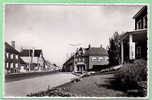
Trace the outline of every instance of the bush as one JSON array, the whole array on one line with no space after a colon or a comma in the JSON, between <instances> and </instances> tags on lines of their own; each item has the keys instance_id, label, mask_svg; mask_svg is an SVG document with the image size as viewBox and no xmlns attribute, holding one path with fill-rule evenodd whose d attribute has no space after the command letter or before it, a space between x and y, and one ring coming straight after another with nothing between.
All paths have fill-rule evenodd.
<instances>
[{"instance_id":1,"label":"bush","mask_svg":"<svg viewBox=\"0 0 152 100\"><path fill-rule=\"evenodd\" d=\"M147 81L147 61L143 60L144 59L140 59L138 60L137 60L132 63L124 64L123 67L120 68L118 72L118 74L117 72L114 76L118 83L120 83L122 88L127 91L129 89L137 89L141 87L138 85L138 83L143 81Z\"/></svg>"}]
</instances>

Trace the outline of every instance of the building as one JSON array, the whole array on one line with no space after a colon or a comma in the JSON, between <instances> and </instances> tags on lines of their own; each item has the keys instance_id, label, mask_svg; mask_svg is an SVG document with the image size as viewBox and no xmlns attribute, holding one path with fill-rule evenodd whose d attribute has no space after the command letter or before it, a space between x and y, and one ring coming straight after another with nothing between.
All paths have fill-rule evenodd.
<instances>
[{"instance_id":1,"label":"building","mask_svg":"<svg viewBox=\"0 0 152 100\"><path fill-rule=\"evenodd\" d=\"M92 69L95 70L101 70L101 69L106 67L109 63L109 58L107 50L101 47L96 48L98 47L90 47L90 48L86 50L86 54L88 57L89 61L88 70Z\"/></svg>"},{"instance_id":2,"label":"building","mask_svg":"<svg viewBox=\"0 0 152 100\"><path fill-rule=\"evenodd\" d=\"M45 60L43 56L43 53L41 49L22 49L20 53L20 56L24 61L27 65L27 66L26 70L29 71L40 71L45 70Z\"/></svg>"},{"instance_id":3,"label":"building","mask_svg":"<svg viewBox=\"0 0 152 100\"><path fill-rule=\"evenodd\" d=\"M81 72L89 70L88 69L88 65L87 67L88 61L88 55L87 57L85 48L81 48L77 49L77 50L74 57L74 71L77 72Z\"/></svg>"},{"instance_id":4,"label":"building","mask_svg":"<svg viewBox=\"0 0 152 100\"><path fill-rule=\"evenodd\" d=\"M133 61L134 59L138 59L142 58L143 59L147 59L147 25L148 27L147 22L147 6L144 6L143 8L136 13L133 17L133 18L135 21L135 30L127 32L121 36L120 43L121 41L121 63L130 62L128 61Z\"/></svg>"},{"instance_id":5,"label":"building","mask_svg":"<svg viewBox=\"0 0 152 100\"><path fill-rule=\"evenodd\" d=\"M72 72L72 71L77 72L83 72L93 70L99 70L103 68L105 68L103 67L109 64L109 59L107 51L104 48L100 47L91 47L89 44L88 48L81 48L77 49L76 53L66 61L63 65L63 71L67 71Z\"/></svg>"},{"instance_id":6,"label":"building","mask_svg":"<svg viewBox=\"0 0 152 100\"><path fill-rule=\"evenodd\" d=\"M28 66L26 62L20 57L20 72L22 73L23 72L27 72L28 68Z\"/></svg>"},{"instance_id":7,"label":"building","mask_svg":"<svg viewBox=\"0 0 152 100\"><path fill-rule=\"evenodd\" d=\"M12 40L11 45L6 42L5 43L5 70L6 74L12 73L16 73L19 72L20 68L20 61L19 50L18 52L15 48L15 41L13 41Z\"/></svg>"},{"instance_id":8,"label":"building","mask_svg":"<svg viewBox=\"0 0 152 100\"><path fill-rule=\"evenodd\" d=\"M52 66L49 65L47 61L46 63L45 57L44 59L43 53L41 49L23 49L23 47L21 51L18 51L15 47L15 41L13 41L12 40L11 45L6 42L5 43L5 70L6 74L17 73L19 73L31 71L31 72L34 71L48 71L50 70Z\"/></svg>"},{"instance_id":9,"label":"building","mask_svg":"<svg viewBox=\"0 0 152 100\"><path fill-rule=\"evenodd\" d=\"M68 59L63 65L62 71L66 72L70 72L74 71L74 55Z\"/></svg>"}]
</instances>

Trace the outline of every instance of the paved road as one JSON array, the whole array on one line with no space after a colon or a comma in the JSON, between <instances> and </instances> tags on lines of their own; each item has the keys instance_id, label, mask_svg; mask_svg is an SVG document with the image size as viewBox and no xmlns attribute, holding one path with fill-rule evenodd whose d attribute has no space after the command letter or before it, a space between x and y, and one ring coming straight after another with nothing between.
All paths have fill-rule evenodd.
<instances>
[{"instance_id":1,"label":"paved road","mask_svg":"<svg viewBox=\"0 0 152 100\"><path fill-rule=\"evenodd\" d=\"M4 96L7 97L22 97L26 96L26 95L31 93L40 91L48 89L48 85L50 88L55 87L61 85L68 82L73 78L77 76L72 75L74 74L68 73L58 72L60 73L56 73L48 75L37 77L32 78L28 79L21 80L17 81L7 82L5 84L5 89L4 93L5 91Z\"/></svg>"}]
</instances>

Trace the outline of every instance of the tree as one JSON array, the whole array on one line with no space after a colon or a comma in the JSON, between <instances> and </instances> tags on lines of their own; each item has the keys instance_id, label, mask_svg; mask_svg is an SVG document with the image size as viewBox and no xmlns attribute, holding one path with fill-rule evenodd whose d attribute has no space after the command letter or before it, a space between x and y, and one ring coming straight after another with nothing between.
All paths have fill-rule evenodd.
<instances>
[{"instance_id":1,"label":"tree","mask_svg":"<svg viewBox=\"0 0 152 100\"><path fill-rule=\"evenodd\" d=\"M109 39L109 46L108 50L109 58L109 64L112 65L118 65L120 60L120 34L119 36L118 32L115 32L112 37L112 38Z\"/></svg>"}]
</instances>

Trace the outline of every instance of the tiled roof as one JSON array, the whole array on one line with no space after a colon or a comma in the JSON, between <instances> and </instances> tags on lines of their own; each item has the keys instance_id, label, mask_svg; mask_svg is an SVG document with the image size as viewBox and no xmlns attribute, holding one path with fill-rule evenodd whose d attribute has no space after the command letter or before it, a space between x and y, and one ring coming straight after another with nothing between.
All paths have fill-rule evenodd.
<instances>
[{"instance_id":1,"label":"tiled roof","mask_svg":"<svg viewBox=\"0 0 152 100\"><path fill-rule=\"evenodd\" d=\"M26 64L26 63L22 58L18 58L20 59L20 64Z\"/></svg>"},{"instance_id":2,"label":"tiled roof","mask_svg":"<svg viewBox=\"0 0 152 100\"><path fill-rule=\"evenodd\" d=\"M88 56L108 56L108 54L107 50L101 47L96 48L98 47L90 47L92 48L87 49L85 54Z\"/></svg>"},{"instance_id":3,"label":"tiled roof","mask_svg":"<svg viewBox=\"0 0 152 100\"><path fill-rule=\"evenodd\" d=\"M32 56L33 50L31 49L24 49L20 52L20 56L25 57ZM42 52L42 50L40 49L35 49L34 52L34 57L39 57Z\"/></svg>"},{"instance_id":4,"label":"tiled roof","mask_svg":"<svg viewBox=\"0 0 152 100\"><path fill-rule=\"evenodd\" d=\"M30 63L31 61L31 57L27 57L23 56L25 57L21 56L20 58L26 63ZM37 57L33 57L32 60L33 63L37 63L38 61ZM39 59L39 61L40 61L40 60Z\"/></svg>"},{"instance_id":5,"label":"tiled roof","mask_svg":"<svg viewBox=\"0 0 152 100\"><path fill-rule=\"evenodd\" d=\"M16 54L19 54L19 51L18 51L9 44L6 42L5 43L5 51L8 52Z\"/></svg>"}]
</instances>

